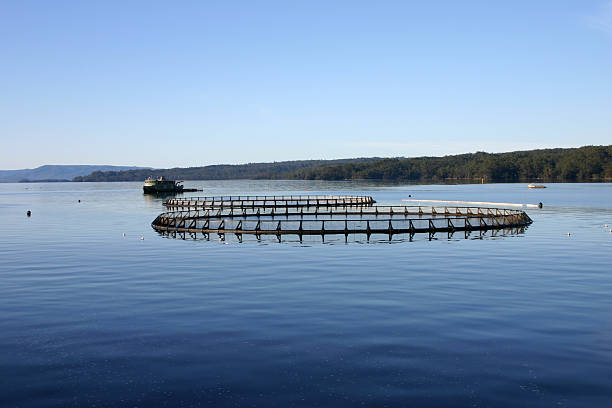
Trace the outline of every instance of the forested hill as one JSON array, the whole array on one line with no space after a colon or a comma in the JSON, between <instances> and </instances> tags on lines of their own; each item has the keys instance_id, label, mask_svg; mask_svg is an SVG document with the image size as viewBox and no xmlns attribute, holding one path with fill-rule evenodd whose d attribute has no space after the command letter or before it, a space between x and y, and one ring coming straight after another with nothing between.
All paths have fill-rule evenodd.
<instances>
[{"instance_id":1,"label":"forested hill","mask_svg":"<svg viewBox=\"0 0 612 408\"><path fill-rule=\"evenodd\" d=\"M348 163L362 163L380 160L380 158L357 158L353 159L323 160L288 161L268 163L254 163L235 165L213 165L201 167L177 168L149 170L144 169L124 171L96 171L87 176L75 177L72 181L141 181L150 176L156 178L160 176L174 180L213 180L236 179L290 179L294 172L300 169L334 165L342 165Z\"/></svg>"},{"instance_id":2,"label":"forested hill","mask_svg":"<svg viewBox=\"0 0 612 408\"><path fill-rule=\"evenodd\" d=\"M181 180L216 179L279 179L342 180L359 179L413 181L478 180L484 179L488 182L513 182L535 180L558 181L612 181L612 146L586 146L581 148L533 150L491 154L482 152L440 157L396 158L369 158L322 161L318 160L278 162L272 163L256 163L237 165L215 165L202 167L178 168L159 170L140 170L101 172L96 172L84 177L76 177L73 181L141 181L150 176Z\"/></svg>"},{"instance_id":3,"label":"forested hill","mask_svg":"<svg viewBox=\"0 0 612 408\"><path fill-rule=\"evenodd\" d=\"M521 151L493 154L481 152L441 157L397 158L382 159L377 161L364 163L351 163L321 168L313 168L301 169L292 174L292 178L299 179L341 180L350 179L370 179L416 181L471 180L484 180L492 182L515 182L529 180L568 181L612 181L612 146L586 146L580 148Z\"/></svg>"},{"instance_id":4,"label":"forested hill","mask_svg":"<svg viewBox=\"0 0 612 408\"><path fill-rule=\"evenodd\" d=\"M95 171L119 171L135 169L143 169L142 167L128 166L96 165L45 165L32 169L8 170L0 170L0 182L14 182L27 181L34 182L65 181L73 179L75 177L87 175Z\"/></svg>"}]
</instances>

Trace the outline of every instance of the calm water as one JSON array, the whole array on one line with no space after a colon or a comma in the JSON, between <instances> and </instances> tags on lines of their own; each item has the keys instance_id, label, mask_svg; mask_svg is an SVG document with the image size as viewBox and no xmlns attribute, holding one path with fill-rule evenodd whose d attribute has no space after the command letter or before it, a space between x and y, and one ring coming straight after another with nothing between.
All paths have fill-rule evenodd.
<instances>
[{"instance_id":1,"label":"calm water","mask_svg":"<svg viewBox=\"0 0 612 408\"><path fill-rule=\"evenodd\" d=\"M524 234L447 239L359 243L339 240L323 243L247 239L243 243L161 238L149 225L162 210L161 200L141 195L141 183L0 184L0 406L89 406L342 407L449 406L602 407L612 405L612 195L612 184L550 184L546 190L529 190L522 184L439 186L386 186L362 183L268 182L231 181L186 183L204 188L206 194L281 194L348 193L373 195L381 204L399 204L406 198L543 203L545 208L527 210L534 222Z\"/></svg>"}]
</instances>

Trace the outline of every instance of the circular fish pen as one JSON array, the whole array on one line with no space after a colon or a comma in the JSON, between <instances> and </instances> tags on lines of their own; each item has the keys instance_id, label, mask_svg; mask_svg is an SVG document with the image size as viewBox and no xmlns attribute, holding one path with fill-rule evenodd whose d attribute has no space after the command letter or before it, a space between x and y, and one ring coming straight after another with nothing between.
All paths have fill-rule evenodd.
<instances>
[{"instance_id":1,"label":"circular fish pen","mask_svg":"<svg viewBox=\"0 0 612 408\"><path fill-rule=\"evenodd\" d=\"M310 195L288 196L285 195L281 196L218 196L169 199L163 204L167 207L175 207L179 208L183 207L204 208L285 208L327 206L327 207L348 206L362 206L373 205L376 201L370 196L322 196Z\"/></svg>"},{"instance_id":2,"label":"circular fish pen","mask_svg":"<svg viewBox=\"0 0 612 408\"><path fill-rule=\"evenodd\" d=\"M416 206L398 206L376 205L372 197L366 196L224 196L219 197L196 197L167 200L164 204L170 211L160 214L152 223L152 227L162 234L175 236L178 232L184 239L188 234L195 239L200 233L206 239L213 233L222 238L229 234L234 235L241 241L243 235L264 236L276 236L280 240L282 236L291 235L299 237L300 242L304 236L319 236L324 240L328 235L344 236L346 241L350 235L363 235L368 241L372 235L385 235L390 239L402 235L411 239L417 234L427 234L430 240L438 233L448 234L449 238L460 231L467 238L471 232L510 230L514 234L522 231L533 221L523 210L482 207Z\"/></svg>"}]
</instances>

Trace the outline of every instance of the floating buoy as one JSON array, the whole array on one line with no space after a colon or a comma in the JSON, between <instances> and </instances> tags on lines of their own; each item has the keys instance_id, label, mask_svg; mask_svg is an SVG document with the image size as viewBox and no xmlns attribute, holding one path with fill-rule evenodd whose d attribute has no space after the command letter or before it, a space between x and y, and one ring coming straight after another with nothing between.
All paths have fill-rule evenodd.
<instances>
[{"instance_id":1,"label":"floating buoy","mask_svg":"<svg viewBox=\"0 0 612 408\"><path fill-rule=\"evenodd\" d=\"M29 209L26 214L28 218L29 217L31 216L31 212Z\"/></svg>"},{"instance_id":2,"label":"floating buoy","mask_svg":"<svg viewBox=\"0 0 612 408\"><path fill-rule=\"evenodd\" d=\"M78 202L80 203L81 201L79 198Z\"/></svg>"},{"instance_id":3,"label":"floating buoy","mask_svg":"<svg viewBox=\"0 0 612 408\"><path fill-rule=\"evenodd\" d=\"M409 193L408 197L412 197Z\"/></svg>"}]
</instances>

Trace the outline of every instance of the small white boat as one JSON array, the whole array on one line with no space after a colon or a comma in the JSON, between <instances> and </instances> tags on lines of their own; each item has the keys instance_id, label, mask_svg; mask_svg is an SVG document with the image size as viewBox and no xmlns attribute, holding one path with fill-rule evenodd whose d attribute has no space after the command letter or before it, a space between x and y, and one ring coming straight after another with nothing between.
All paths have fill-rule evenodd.
<instances>
[{"instance_id":1,"label":"small white boat","mask_svg":"<svg viewBox=\"0 0 612 408\"><path fill-rule=\"evenodd\" d=\"M529 184L527 187L531 189L537 189L546 188L546 186L545 185Z\"/></svg>"}]
</instances>

